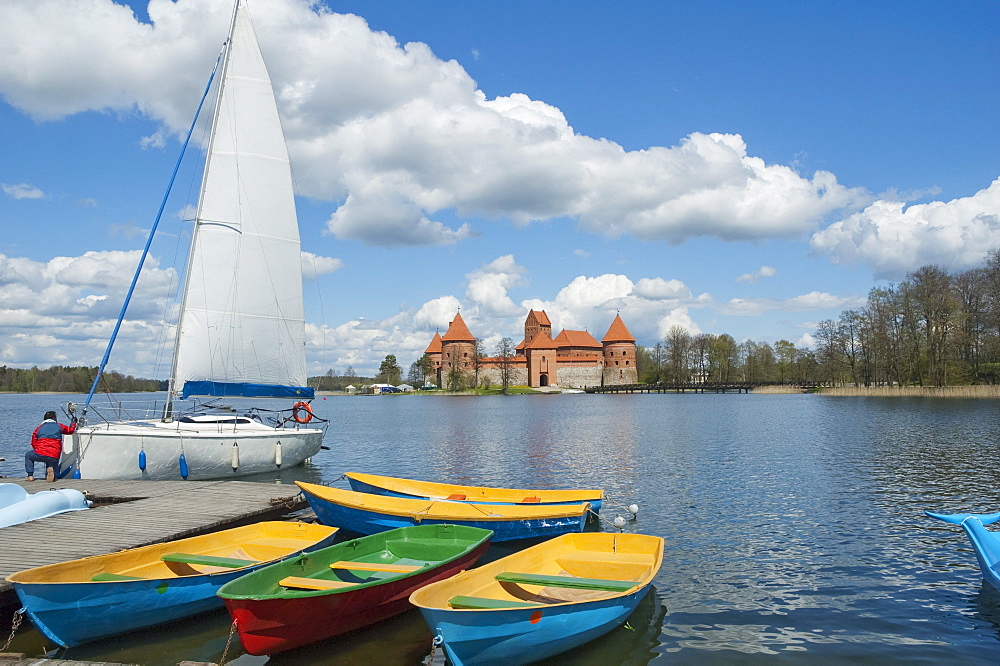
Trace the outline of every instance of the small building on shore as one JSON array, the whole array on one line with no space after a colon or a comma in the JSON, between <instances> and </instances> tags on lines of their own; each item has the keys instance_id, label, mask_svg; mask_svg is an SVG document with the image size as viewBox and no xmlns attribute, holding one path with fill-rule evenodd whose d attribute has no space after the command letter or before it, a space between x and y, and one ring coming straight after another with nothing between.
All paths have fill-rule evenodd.
<instances>
[{"instance_id":1,"label":"small building on shore","mask_svg":"<svg viewBox=\"0 0 1000 666\"><path fill-rule=\"evenodd\" d=\"M510 385L524 385L532 387L559 386L577 388L637 383L636 356L636 342L619 315L616 315L603 339L599 343L589 332L565 329L553 338L551 321L545 311L530 310L524 323L524 338L514 349L510 358L476 356L476 339L458 312L443 336L436 332L425 352L432 364L433 380L440 386L447 386L454 372L460 375L465 385L478 384L501 385L503 371L507 371Z\"/></svg>"}]
</instances>

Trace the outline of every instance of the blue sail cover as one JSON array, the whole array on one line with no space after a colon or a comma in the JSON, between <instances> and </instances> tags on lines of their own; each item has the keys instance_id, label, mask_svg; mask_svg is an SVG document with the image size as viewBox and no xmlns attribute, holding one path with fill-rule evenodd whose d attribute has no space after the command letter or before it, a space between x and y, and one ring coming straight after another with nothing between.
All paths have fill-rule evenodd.
<instances>
[{"instance_id":1,"label":"blue sail cover","mask_svg":"<svg viewBox=\"0 0 1000 666\"><path fill-rule=\"evenodd\" d=\"M220 397L248 397L314 399L314 387L304 387L245 383L234 383L207 381L186 381L183 386L182 399L186 399L192 395Z\"/></svg>"}]
</instances>

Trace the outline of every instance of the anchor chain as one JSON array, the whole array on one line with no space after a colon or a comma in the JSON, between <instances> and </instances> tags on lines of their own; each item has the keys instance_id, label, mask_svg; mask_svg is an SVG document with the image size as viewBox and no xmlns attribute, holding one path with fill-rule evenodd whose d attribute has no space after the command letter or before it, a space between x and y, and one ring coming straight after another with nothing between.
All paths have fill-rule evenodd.
<instances>
[{"instance_id":1,"label":"anchor chain","mask_svg":"<svg viewBox=\"0 0 1000 666\"><path fill-rule=\"evenodd\" d=\"M11 632L6 642L0 650L0 652L5 652L11 644L23 618L26 608L23 607L14 612Z\"/></svg>"},{"instance_id":2,"label":"anchor chain","mask_svg":"<svg viewBox=\"0 0 1000 666\"><path fill-rule=\"evenodd\" d=\"M223 666L226 662L226 657L232 641L233 635L235 634L237 627L237 621L238 620L234 619L231 625L230 630L224 650L221 658L219 662L219 666Z\"/></svg>"},{"instance_id":3,"label":"anchor chain","mask_svg":"<svg viewBox=\"0 0 1000 666\"><path fill-rule=\"evenodd\" d=\"M424 663L428 666L434 666L437 647L443 643L443 637L439 634L434 636L431 647L430 653Z\"/></svg>"}]
</instances>

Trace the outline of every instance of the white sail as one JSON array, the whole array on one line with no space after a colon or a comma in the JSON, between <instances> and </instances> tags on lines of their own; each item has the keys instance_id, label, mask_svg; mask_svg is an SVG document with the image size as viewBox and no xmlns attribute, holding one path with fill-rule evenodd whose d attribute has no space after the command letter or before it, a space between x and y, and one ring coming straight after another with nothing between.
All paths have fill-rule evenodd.
<instances>
[{"instance_id":1,"label":"white sail","mask_svg":"<svg viewBox=\"0 0 1000 666\"><path fill-rule=\"evenodd\" d=\"M283 390L268 391L265 387L304 387L306 382L300 248L289 160L271 85L244 2L237 7L222 76L190 254L174 356L173 386L200 395L296 395ZM201 383L192 391L190 381ZM245 384L258 387L244 391Z\"/></svg>"},{"instance_id":2,"label":"white sail","mask_svg":"<svg viewBox=\"0 0 1000 666\"><path fill-rule=\"evenodd\" d=\"M238 0L225 55L183 294L170 383L172 390L194 395L312 397L306 385L300 246L289 162L271 86L244 1ZM65 439L61 467L81 479L215 479L270 472L301 463L320 451L327 425L307 427L314 417L306 403L298 402L287 417L275 417L271 409L199 406L177 413L170 402L159 420L120 411L119 420L86 421L89 396L78 431Z\"/></svg>"}]
</instances>

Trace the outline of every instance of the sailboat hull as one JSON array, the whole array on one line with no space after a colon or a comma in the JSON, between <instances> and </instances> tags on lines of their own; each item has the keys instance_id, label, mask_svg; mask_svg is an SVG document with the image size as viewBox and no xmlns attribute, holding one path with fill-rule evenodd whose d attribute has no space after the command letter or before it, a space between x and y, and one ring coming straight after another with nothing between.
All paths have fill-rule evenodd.
<instances>
[{"instance_id":1,"label":"sailboat hull","mask_svg":"<svg viewBox=\"0 0 1000 666\"><path fill-rule=\"evenodd\" d=\"M65 437L62 468L72 466L83 479L152 480L201 480L227 478L277 471L300 463L319 452L325 431L318 429L294 428L275 429L258 423L221 424L141 422L137 421L82 427L71 438Z\"/></svg>"}]
</instances>

